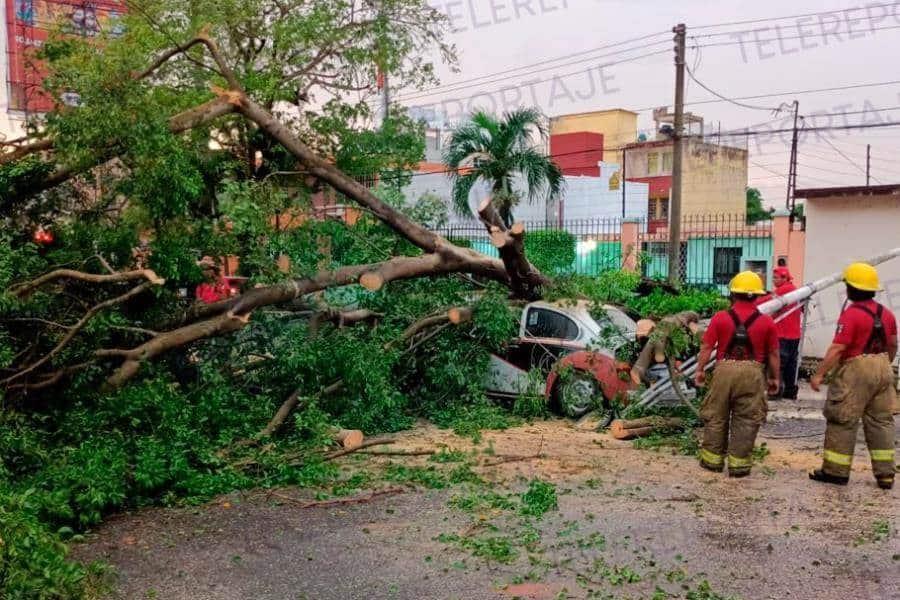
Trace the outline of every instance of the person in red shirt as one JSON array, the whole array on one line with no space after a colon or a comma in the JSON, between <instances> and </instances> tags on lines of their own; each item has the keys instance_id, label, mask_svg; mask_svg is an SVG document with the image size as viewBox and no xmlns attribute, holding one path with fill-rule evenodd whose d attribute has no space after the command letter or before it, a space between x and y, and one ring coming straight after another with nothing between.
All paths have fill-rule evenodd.
<instances>
[{"instance_id":1,"label":"person in red shirt","mask_svg":"<svg viewBox=\"0 0 900 600\"><path fill-rule=\"evenodd\" d=\"M774 400L779 398L792 400L796 400L798 391L797 380L797 373L799 357L799 348L802 325L802 310L796 302L788 305L772 316L775 322L779 343L781 374L781 386L780 393L770 398ZM773 271L774 296L782 296L797 289L792 280L792 276L788 268L783 266L778 266ZM768 294L758 299L757 304L773 299L773 294Z\"/></svg>"},{"instance_id":2,"label":"person in red shirt","mask_svg":"<svg viewBox=\"0 0 900 600\"><path fill-rule=\"evenodd\" d=\"M778 391L780 370L778 339L774 321L770 316L759 313L755 304L757 297L765 293L762 279L753 271L744 271L731 279L730 288L732 305L729 310L715 313L703 337L694 381L699 388L706 383L705 368L714 349L717 354L717 362L711 384L701 406L700 415L704 428L700 454L700 467L717 472L724 470L726 452L729 477L742 477L750 474L752 466L752 453L759 428L765 420L767 412L766 394L767 384L765 369L769 369L768 390L774 392Z\"/></svg>"},{"instance_id":3,"label":"person in red shirt","mask_svg":"<svg viewBox=\"0 0 900 600\"><path fill-rule=\"evenodd\" d=\"M195 296L200 301L207 304L211 304L227 298L231 295L231 289L225 277L221 276L221 270L211 257L204 257L197 263L201 268L205 281L197 286L195 292Z\"/></svg>"},{"instance_id":4,"label":"person in red shirt","mask_svg":"<svg viewBox=\"0 0 900 600\"><path fill-rule=\"evenodd\" d=\"M809 477L816 481L844 485L848 483L860 419L862 419L865 436L877 485L883 489L891 489L894 483L895 433L892 411L895 400L894 379L891 364L897 354L897 320L891 311L874 300L875 293L881 289L876 269L867 263L853 263L845 269L844 276L849 304L839 318L834 339L811 382L813 390L819 390L827 373L838 367L829 385L824 412L826 427L822 468L809 473Z\"/></svg>"}]
</instances>

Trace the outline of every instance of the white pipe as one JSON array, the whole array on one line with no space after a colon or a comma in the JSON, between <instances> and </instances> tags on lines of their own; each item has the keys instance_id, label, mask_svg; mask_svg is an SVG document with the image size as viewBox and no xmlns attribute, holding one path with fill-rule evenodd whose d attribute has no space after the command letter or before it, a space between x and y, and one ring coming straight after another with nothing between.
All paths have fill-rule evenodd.
<instances>
[{"instance_id":1,"label":"white pipe","mask_svg":"<svg viewBox=\"0 0 900 600\"><path fill-rule=\"evenodd\" d=\"M782 296L778 296L760 305L756 308L763 314L772 314L789 305L809 297L818 292L842 281L843 275L841 271L806 284L801 287ZM900 247L898 247L866 260L866 262L874 266L900 256Z\"/></svg>"},{"instance_id":2,"label":"white pipe","mask_svg":"<svg viewBox=\"0 0 900 600\"><path fill-rule=\"evenodd\" d=\"M760 313L772 315L787 306L800 302L825 289L842 281L843 277L843 271L841 271L806 284L782 296L778 296L757 306ZM637 405L644 406L654 404L659 396L673 387L674 383L670 379L666 379L644 392L639 398ZM900 256L900 247L898 247L864 261L874 266L883 263ZM697 357L691 357L681 366L682 376L690 377L696 369L695 362ZM779 316L780 320L795 310L799 310L801 306L797 304L784 314ZM710 368L713 361L706 365L706 369Z\"/></svg>"}]
</instances>

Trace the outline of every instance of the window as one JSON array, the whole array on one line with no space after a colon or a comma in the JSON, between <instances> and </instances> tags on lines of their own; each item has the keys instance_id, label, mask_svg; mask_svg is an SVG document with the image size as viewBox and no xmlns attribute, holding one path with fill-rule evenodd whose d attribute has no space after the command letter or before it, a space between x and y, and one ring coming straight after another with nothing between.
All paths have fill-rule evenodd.
<instances>
[{"instance_id":1,"label":"window","mask_svg":"<svg viewBox=\"0 0 900 600\"><path fill-rule=\"evenodd\" d=\"M744 263L744 270L749 270L758 274L764 283L767 282L767 275L769 271L768 262L767 260L746 260Z\"/></svg>"},{"instance_id":2,"label":"window","mask_svg":"<svg viewBox=\"0 0 900 600\"><path fill-rule=\"evenodd\" d=\"M660 198L656 200L657 204L657 209L655 214L655 218L663 220L667 220L669 216L669 198Z\"/></svg>"},{"instance_id":3,"label":"window","mask_svg":"<svg viewBox=\"0 0 900 600\"><path fill-rule=\"evenodd\" d=\"M720 247L714 249L713 270L713 283L722 285L728 284L733 276L737 274L740 270L742 251L741 247Z\"/></svg>"},{"instance_id":4,"label":"window","mask_svg":"<svg viewBox=\"0 0 900 600\"><path fill-rule=\"evenodd\" d=\"M662 170L663 174L671 174L673 167L673 152L663 152L662 166Z\"/></svg>"},{"instance_id":5,"label":"window","mask_svg":"<svg viewBox=\"0 0 900 600\"><path fill-rule=\"evenodd\" d=\"M648 200L648 218L652 220L667 220L669 212L669 200L666 198L652 198Z\"/></svg>"},{"instance_id":6,"label":"window","mask_svg":"<svg viewBox=\"0 0 900 600\"><path fill-rule=\"evenodd\" d=\"M554 338L568 340L572 340L577 339L579 332L578 326L574 321L563 315L555 311L541 308L531 308L528 313L526 323L526 333L528 336L541 338Z\"/></svg>"},{"instance_id":7,"label":"window","mask_svg":"<svg viewBox=\"0 0 900 600\"><path fill-rule=\"evenodd\" d=\"M650 242L647 246L647 253L654 257L660 258L664 258L668 256L668 242Z\"/></svg>"},{"instance_id":8,"label":"window","mask_svg":"<svg viewBox=\"0 0 900 600\"><path fill-rule=\"evenodd\" d=\"M647 157L648 161L647 164L647 175L650 176L657 175L659 170L659 153L649 153Z\"/></svg>"}]
</instances>

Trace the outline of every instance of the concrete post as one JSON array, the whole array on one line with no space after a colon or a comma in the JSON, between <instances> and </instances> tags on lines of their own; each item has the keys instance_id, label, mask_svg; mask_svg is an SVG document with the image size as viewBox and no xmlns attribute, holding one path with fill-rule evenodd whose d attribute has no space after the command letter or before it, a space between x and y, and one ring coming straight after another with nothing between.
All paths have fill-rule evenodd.
<instances>
[{"instance_id":1,"label":"concrete post","mask_svg":"<svg viewBox=\"0 0 900 600\"><path fill-rule=\"evenodd\" d=\"M789 260L791 227L790 220L790 212L784 209L780 209L775 211L772 222L773 254L773 266L777 266L778 260L782 257Z\"/></svg>"},{"instance_id":2,"label":"concrete post","mask_svg":"<svg viewBox=\"0 0 900 600\"><path fill-rule=\"evenodd\" d=\"M634 272L638 270L638 254L640 250L639 239L639 223L638 219L624 219L621 223L621 233L620 238L622 262L622 270Z\"/></svg>"},{"instance_id":3,"label":"concrete post","mask_svg":"<svg viewBox=\"0 0 900 600\"><path fill-rule=\"evenodd\" d=\"M789 210L777 210L773 216L772 226L773 248L773 265L777 266L779 258L787 258L787 265L793 276L795 283L799 285L804 279L805 247L805 232L800 230L794 231L791 224Z\"/></svg>"}]
</instances>

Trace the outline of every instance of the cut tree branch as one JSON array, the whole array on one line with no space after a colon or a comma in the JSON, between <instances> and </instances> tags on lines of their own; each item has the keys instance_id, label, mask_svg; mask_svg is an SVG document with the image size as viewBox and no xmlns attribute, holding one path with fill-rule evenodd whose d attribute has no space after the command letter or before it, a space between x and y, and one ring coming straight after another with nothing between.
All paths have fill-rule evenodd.
<instances>
[{"instance_id":1,"label":"cut tree branch","mask_svg":"<svg viewBox=\"0 0 900 600\"><path fill-rule=\"evenodd\" d=\"M153 285L161 285L165 282L152 270L146 269L118 272L110 274L95 274L69 269L57 269L28 282L23 283L13 287L9 292L19 298L25 298L38 288L46 284L61 279L72 279L92 283L115 283L145 279Z\"/></svg>"},{"instance_id":2,"label":"cut tree branch","mask_svg":"<svg viewBox=\"0 0 900 600\"><path fill-rule=\"evenodd\" d=\"M99 303L90 309L79 321L69 328L62 340L45 356L29 366L17 372L13 375L1 381L0 383L8 383L24 376L50 361L55 355L59 353L92 318L102 310L112 306L120 304L150 288L151 286L162 282L162 279L155 282L151 280L137 286L126 293Z\"/></svg>"}]
</instances>

